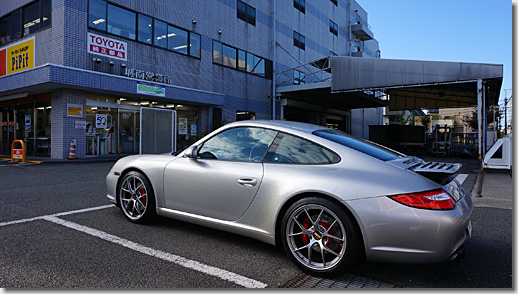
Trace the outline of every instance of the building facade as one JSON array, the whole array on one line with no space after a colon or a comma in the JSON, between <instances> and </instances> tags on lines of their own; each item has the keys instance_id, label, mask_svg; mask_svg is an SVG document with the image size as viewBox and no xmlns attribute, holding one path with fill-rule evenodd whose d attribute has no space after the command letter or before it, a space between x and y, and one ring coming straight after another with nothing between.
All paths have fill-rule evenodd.
<instances>
[{"instance_id":1,"label":"building facade","mask_svg":"<svg viewBox=\"0 0 518 294\"><path fill-rule=\"evenodd\" d=\"M45 156L57 159L67 159L73 142L77 158L131 154L139 153L140 107L150 107L176 110L178 120L176 149L181 150L212 130L229 122L245 119L284 119L304 121L339 128L350 132L358 128L351 123L357 121L351 111L318 106L318 98L312 103L291 103L284 106L275 93L276 84L301 84L315 82L307 67L294 69L313 60L334 55L379 58L379 47L368 26L366 12L354 0L244 0L193 0L189 1L143 0L5 0L0 8L0 154L9 154L13 140L24 140L28 156ZM367 120L376 122L380 112L376 109L369 117L363 110L360 124ZM291 78L280 82L280 73Z\"/></svg>"}]
</instances>

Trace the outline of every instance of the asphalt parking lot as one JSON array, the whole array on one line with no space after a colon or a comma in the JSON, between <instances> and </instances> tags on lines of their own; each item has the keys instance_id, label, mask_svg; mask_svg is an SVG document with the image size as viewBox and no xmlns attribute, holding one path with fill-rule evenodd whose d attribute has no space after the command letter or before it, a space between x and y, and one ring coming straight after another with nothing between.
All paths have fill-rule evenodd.
<instances>
[{"instance_id":1,"label":"asphalt parking lot","mask_svg":"<svg viewBox=\"0 0 518 294\"><path fill-rule=\"evenodd\" d=\"M74 288L101 289L111 288L225 288L344 287L461 288L512 288L512 209L487 206L475 208L473 219L473 237L466 242L466 257L459 262L433 265L410 265L361 262L343 276L332 280L319 279L305 275L283 253L272 246L248 238L161 217L150 225L137 225L129 223L117 208L109 203L105 196L105 176L114 162L85 163L0 164L1 210L0 219L1 253L4 258L0 259L0 288ZM472 189L477 177L476 170L465 168L464 187Z\"/></svg>"}]
</instances>

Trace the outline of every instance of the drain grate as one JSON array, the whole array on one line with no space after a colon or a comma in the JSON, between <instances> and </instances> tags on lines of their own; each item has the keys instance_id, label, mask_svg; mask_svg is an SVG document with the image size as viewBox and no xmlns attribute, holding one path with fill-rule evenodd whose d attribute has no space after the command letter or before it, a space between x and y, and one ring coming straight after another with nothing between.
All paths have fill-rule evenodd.
<instances>
[{"instance_id":1,"label":"drain grate","mask_svg":"<svg viewBox=\"0 0 518 294\"><path fill-rule=\"evenodd\" d=\"M349 274L346 274L338 278L330 279L315 277L308 275L303 276L288 285L286 288L396 288L396 286L392 284L374 280L367 278Z\"/></svg>"}]
</instances>

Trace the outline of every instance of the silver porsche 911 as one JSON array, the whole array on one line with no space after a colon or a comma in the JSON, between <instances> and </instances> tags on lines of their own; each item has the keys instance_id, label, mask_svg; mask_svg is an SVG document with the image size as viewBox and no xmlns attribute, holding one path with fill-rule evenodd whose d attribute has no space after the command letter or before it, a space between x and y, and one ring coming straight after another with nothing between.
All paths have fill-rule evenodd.
<instances>
[{"instance_id":1,"label":"silver porsche 911","mask_svg":"<svg viewBox=\"0 0 518 294\"><path fill-rule=\"evenodd\" d=\"M295 264L310 274L329 275L342 272L360 256L375 262L434 263L455 259L463 253L463 244L471 232L472 200L454 177L461 165L435 162L425 162L419 158L409 157L371 142L355 138L343 132L314 125L282 121L243 121L228 124L211 133L177 155L139 155L124 157L115 164L107 176L107 197L120 208L131 222L146 222L156 215L165 216L243 235L283 247Z\"/></svg>"}]
</instances>

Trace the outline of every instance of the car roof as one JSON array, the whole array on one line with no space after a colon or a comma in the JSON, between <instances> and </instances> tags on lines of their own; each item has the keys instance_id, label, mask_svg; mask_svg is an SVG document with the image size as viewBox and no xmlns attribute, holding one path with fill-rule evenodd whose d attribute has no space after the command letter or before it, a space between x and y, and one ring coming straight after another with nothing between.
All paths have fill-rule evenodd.
<instances>
[{"instance_id":1,"label":"car roof","mask_svg":"<svg viewBox=\"0 0 518 294\"><path fill-rule=\"evenodd\" d=\"M241 121L230 123L226 126L230 127L245 126L250 126L263 127L268 128L268 127L286 131L292 130L307 133L311 133L317 130L329 129L322 126L311 124L291 121L275 120L244 120L246 121Z\"/></svg>"}]
</instances>

